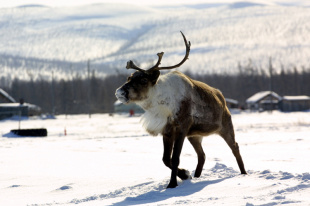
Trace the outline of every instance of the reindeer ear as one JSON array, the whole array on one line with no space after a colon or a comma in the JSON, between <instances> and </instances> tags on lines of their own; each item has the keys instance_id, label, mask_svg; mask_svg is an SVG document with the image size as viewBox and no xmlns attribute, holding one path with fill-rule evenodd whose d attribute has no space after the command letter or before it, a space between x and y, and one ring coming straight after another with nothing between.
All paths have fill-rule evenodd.
<instances>
[{"instance_id":1,"label":"reindeer ear","mask_svg":"<svg viewBox=\"0 0 310 206\"><path fill-rule=\"evenodd\" d=\"M150 80L153 85L156 84L157 81L160 74L160 71L159 70L155 70L149 73Z\"/></svg>"}]
</instances>

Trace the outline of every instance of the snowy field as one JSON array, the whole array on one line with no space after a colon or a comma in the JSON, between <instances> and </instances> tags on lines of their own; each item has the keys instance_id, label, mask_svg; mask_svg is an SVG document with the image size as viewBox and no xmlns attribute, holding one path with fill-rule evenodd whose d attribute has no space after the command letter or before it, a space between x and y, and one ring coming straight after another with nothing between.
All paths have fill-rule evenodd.
<instances>
[{"instance_id":1,"label":"snowy field","mask_svg":"<svg viewBox=\"0 0 310 206\"><path fill-rule=\"evenodd\" d=\"M310 112L285 113L275 112L272 113L243 113L233 115L236 135L248 175L240 175L237 164L229 148L219 136L211 136L204 139L203 144L207 158L201 178L184 181L179 180L179 186L174 189L166 189L170 176L170 172L161 161L163 149L161 137L150 137L142 128L139 122L140 117L129 117L125 115L117 115L111 116L103 114L92 115L90 120L87 115L59 116L55 119L30 119L22 121L21 128L36 128L47 127L49 136L45 138L17 138L8 131L18 128L18 121L13 120L0 121L0 205L12 206L25 205L112 205L116 206L135 205L242 205L246 206L261 205L310 205L310 176L309 172L310 144ZM181 156L181 167L188 169L193 173L197 163L196 154L190 144L186 140ZM63 135L66 127L67 136Z\"/></svg>"}]
</instances>

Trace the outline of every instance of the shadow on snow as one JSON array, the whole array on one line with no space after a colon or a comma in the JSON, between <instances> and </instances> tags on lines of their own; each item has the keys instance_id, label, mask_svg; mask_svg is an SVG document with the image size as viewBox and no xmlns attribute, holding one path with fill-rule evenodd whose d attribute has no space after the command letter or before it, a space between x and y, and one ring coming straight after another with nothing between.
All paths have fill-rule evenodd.
<instances>
[{"instance_id":1,"label":"shadow on snow","mask_svg":"<svg viewBox=\"0 0 310 206\"><path fill-rule=\"evenodd\" d=\"M123 200L123 201L111 204L111 206L116 206L135 205L153 203L162 201L175 197L181 197L191 195L202 190L209 185L216 184L232 177L226 177L221 179L215 180L197 182L187 181L182 182L177 188L171 189L165 189L163 185L155 191L150 191L135 197L128 197Z\"/></svg>"}]
</instances>

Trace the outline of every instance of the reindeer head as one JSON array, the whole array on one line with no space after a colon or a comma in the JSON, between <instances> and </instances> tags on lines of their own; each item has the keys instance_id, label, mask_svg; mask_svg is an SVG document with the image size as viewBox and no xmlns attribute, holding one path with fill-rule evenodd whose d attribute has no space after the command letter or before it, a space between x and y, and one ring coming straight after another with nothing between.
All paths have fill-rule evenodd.
<instances>
[{"instance_id":1,"label":"reindeer head","mask_svg":"<svg viewBox=\"0 0 310 206\"><path fill-rule=\"evenodd\" d=\"M148 93L149 89L153 87L156 83L158 79L160 74L160 70L167 70L179 67L188 59L191 44L186 39L183 33L181 31L185 44L186 48L186 52L185 56L181 62L173 66L165 67L159 67L163 56L164 52L158 53L158 60L156 64L152 67L150 69L144 70L136 66L131 60L127 62L126 69L133 69L138 70L132 74L128 78L126 83L116 90L115 94L118 100L126 104L130 102L143 101L148 97Z\"/></svg>"}]
</instances>

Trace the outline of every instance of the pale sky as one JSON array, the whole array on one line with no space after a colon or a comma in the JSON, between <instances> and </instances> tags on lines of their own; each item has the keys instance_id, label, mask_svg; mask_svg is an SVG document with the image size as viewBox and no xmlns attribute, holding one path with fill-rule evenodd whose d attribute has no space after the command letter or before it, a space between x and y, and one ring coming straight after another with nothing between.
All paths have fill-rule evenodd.
<instances>
[{"instance_id":1,"label":"pale sky","mask_svg":"<svg viewBox=\"0 0 310 206\"><path fill-rule=\"evenodd\" d=\"M16 7L17 6L33 4L38 5L43 5L51 7L75 6L79 6L83 5L99 3L124 3L128 4L147 5L170 5L199 4L206 3L215 4L228 3L244 1L248 1L254 3L271 4L275 3L276 4L288 5L303 6L310 6L310 0L0 0L0 8Z\"/></svg>"},{"instance_id":2,"label":"pale sky","mask_svg":"<svg viewBox=\"0 0 310 206\"><path fill-rule=\"evenodd\" d=\"M209 3L225 3L243 1L241 0L0 0L0 8L13 7L24 5L32 4L36 4L49 6L53 7L72 6L76 6L88 4L99 3L125 3L129 4L150 5L165 5L182 4L186 4ZM300 4L305 4L309 0L249 0L250 2L265 3L271 3L280 2L286 4L293 4L297 5Z\"/></svg>"},{"instance_id":3,"label":"pale sky","mask_svg":"<svg viewBox=\"0 0 310 206\"><path fill-rule=\"evenodd\" d=\"M33 4L45 5L54 7L65 6L75 6L88 4L99 3L125 3L130 4L151 5L159 5L180 4L187 4L200 3L217 2L216 0L164 0L0 0L0 7L13 7L22 5ZM230 2L234 0L232 0L220 0L219 2Z\"/></svg>"}]
</instances>

